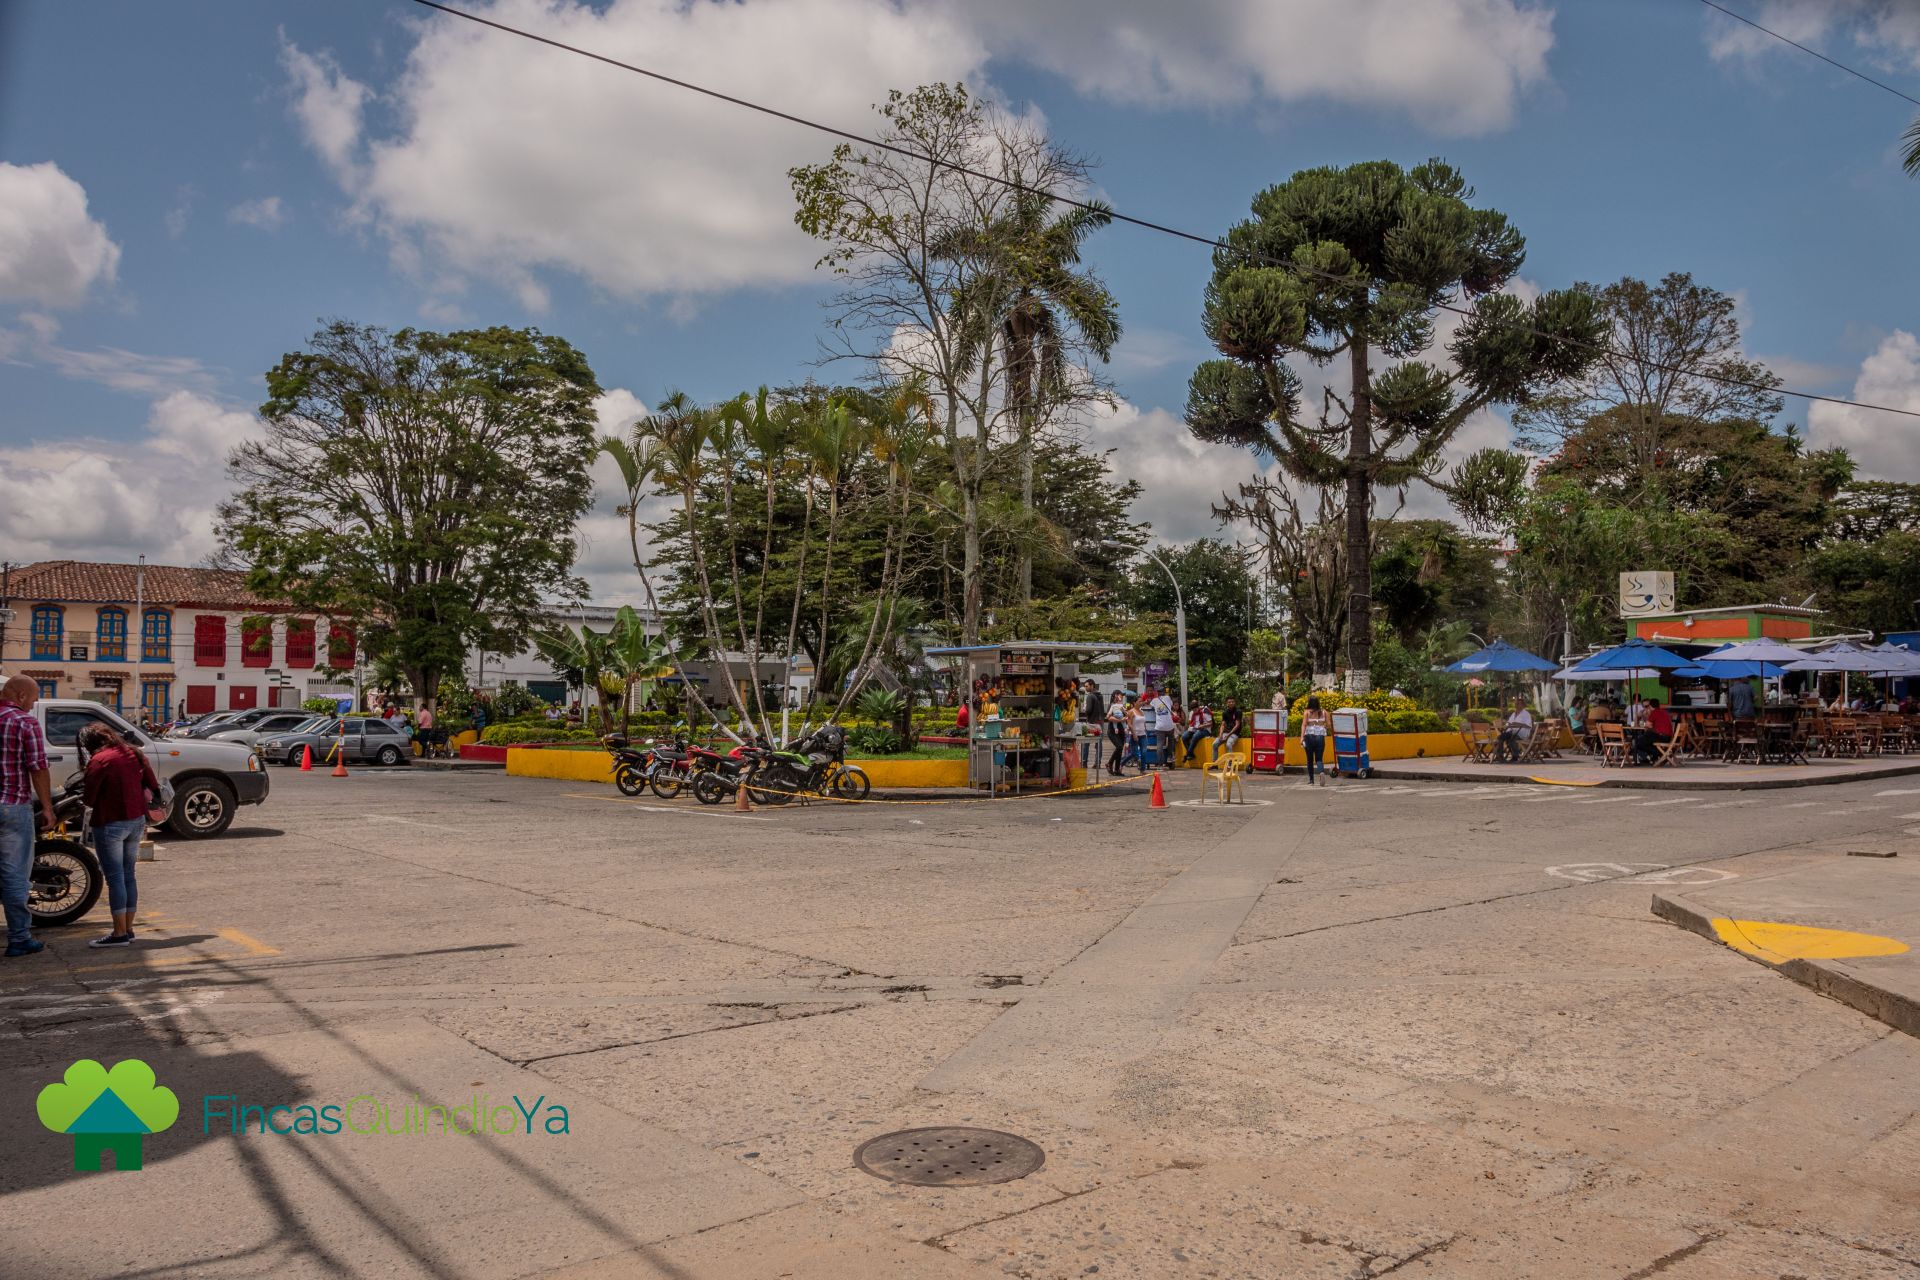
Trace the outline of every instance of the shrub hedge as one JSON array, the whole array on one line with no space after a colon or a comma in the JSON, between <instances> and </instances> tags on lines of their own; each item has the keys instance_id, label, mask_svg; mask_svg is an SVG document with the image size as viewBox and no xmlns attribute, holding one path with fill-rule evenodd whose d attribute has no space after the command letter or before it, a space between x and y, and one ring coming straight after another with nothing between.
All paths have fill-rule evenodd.
<instances>
[{"instance_id":1,"label":"shrub hedge","mask_svg":"<svg viewBox=\"0 0 1920 1280\"><path fill-rule=\"evenodd\" d=\"M514 724L490 725L481 732L480 741L483 745L496 746L522 745L537 742L590 741L599 736L589 729L569 729L563 724L557 726L543 722L537 725Z\"/></svg>"}]
</instances>

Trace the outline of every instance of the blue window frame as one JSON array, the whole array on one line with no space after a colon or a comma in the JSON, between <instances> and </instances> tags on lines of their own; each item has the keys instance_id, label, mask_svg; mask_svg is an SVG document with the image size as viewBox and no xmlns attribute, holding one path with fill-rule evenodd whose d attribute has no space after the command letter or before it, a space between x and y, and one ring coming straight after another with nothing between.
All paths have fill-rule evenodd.
<instances>
[{"instance_id":1,"label":"blue window frame","mask_svg":"<svg viewBox=\"0 0 1920 1280\"><path fill-rule=\"evenodd\" d=\"M59 606L41 605L33 608L31 620L31 658L39 660L59 660L63 659L62 647L64 636L63 610Z\"/></svg>"},{"instance_id":2,"label":"blue window frame","mask_svg":"<svg viewBox=\"0 0 1920 1280\"><path fill-rule=\"evenodd\" d=\"M118 607L109 607L98 610L96 629L96 646L94 655L97 660L125 660L127 637L127 611Z\"/></svg>"},{"instance_id":3,"label":"blue window frame","mask_svg":"<svg viewBox=\"0 0 1920 1280\"><path fill-rule=\"evenodd\" d=\"M170 704L170 681L162 680L147 680L142 682L141 708L156 724L167 721Z\"/></svg>"},{"instance_id":4,"label":"blue window frame","mask_svg":"<svg viewBox=\"0 0 1920 1280\"><path fill-rule=\"evenodd\" d=\"M160 663L171 661L171 614L167 609L150 608L145 611L142 624L142 661Z\"/></svg>"},{"instance_id":5,"label":"blue window frame","mask_svg":"<svg viewBox=\"0 0 1920 1280\"><path fill-rule=\"evenodd\" d=\"M51 699L57 697L57 685L55 681L49 680L36 680L40 698Z\"/></svg>"}]
</instances>

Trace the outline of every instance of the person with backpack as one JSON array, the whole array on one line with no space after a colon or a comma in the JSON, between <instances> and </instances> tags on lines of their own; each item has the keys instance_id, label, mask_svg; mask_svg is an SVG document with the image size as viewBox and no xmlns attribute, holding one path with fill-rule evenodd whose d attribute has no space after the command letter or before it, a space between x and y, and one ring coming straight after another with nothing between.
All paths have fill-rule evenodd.
<instances>
[{"instance_id":1,"label":"person with backpack","mask_svg":"<svg viewBox=\"0 0 1920 1280\"><path fill-rule=\"evenodd\" d=\"M107 886L112 923L112 932L87 944L95 948L127 946L134 942L133 921L137 905L136 863L148 824L164 821L167 815L162 787L144 753L120 737L109 725L93 721L80 732L78 746L87 755L83 785L84 798L91 811L91 830Z\"/></svg>"}]
</instances>

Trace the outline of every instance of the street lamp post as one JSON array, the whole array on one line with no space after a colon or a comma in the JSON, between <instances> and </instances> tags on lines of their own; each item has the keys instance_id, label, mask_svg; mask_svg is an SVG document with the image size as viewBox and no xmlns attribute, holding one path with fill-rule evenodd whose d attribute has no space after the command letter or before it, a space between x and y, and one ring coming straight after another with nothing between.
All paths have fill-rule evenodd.
<instances>
[{"instance_id":1,"label":"street lamp post","mask_svg":"<svg viewBox=\"0 0 1920 1280\"><path fill-rule=\"evenodd\" d=\"M1139 549L1165 572L1176 595L1176 608L1175 615L1179 665L1180 699L1182 707L1190 710L1188 691L1186 625L1183 596L1178 580L1164 561L1150 549L1144 547ZM1110 539L1102 542L1101 546L1111 549L1130 551L1134 549L1129 544Z\"/></svg>"}]
</instances>

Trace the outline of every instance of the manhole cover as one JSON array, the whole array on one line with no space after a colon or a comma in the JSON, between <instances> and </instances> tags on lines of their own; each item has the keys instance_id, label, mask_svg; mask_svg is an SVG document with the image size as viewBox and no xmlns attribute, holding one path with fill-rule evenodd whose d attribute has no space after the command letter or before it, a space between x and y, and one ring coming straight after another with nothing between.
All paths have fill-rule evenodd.
<instances>
[{"instance_id":1,"label":"manhole cover","mask_svg":"<svg viewBox=\"0 0 1920 1280\"><path fill-rule=\"evenodd\" d=\"M975 1186L1011 1181L1035 1172L1044 1164L1045 1152L1033 1142L1009 1133L970 1127L930 1127L890 1133L867 1141L854 1153L855 1166L873 1175L892 1182L920 1186Z\"/></svg>"}]
</instances>

